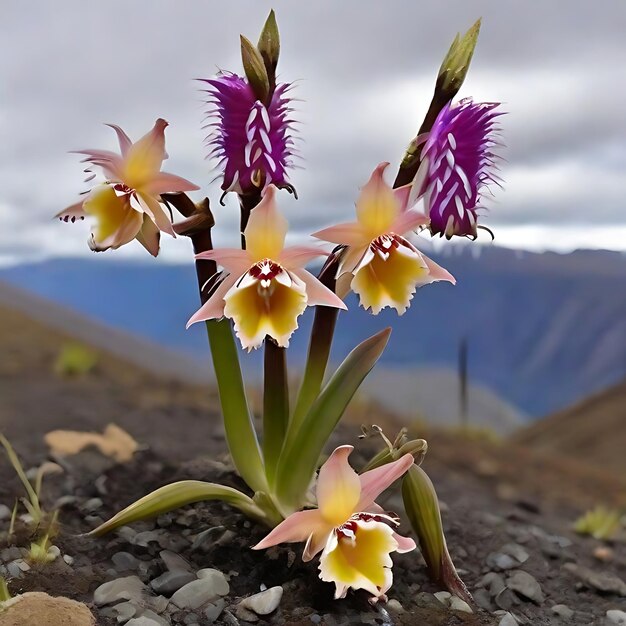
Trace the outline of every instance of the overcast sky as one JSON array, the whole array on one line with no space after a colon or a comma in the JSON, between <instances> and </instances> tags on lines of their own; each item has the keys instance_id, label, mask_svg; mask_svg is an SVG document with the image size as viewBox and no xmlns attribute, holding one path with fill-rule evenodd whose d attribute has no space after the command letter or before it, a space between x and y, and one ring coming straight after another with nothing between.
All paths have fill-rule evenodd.
<instances>
[{"instance_id":1,"label":"overcast sky","mask_svg":"<svg viewBox=\"0 0 626 626\"><path fill-rule=\"evenodd\" d=\"M471 70L460 96L505 103L505 191L498 191L485 223L495 230L497 243L517 248L566 250L578 247L626 249L626 3L622 0L587 2L456 1L432 2L349 0L213 2L209 0L111 0L104 2L34 0L3 2L0 34L0 261L87 254L87 224L63 225L49 217L72 202L85 187L79 159L67 151L86 147L115 148L115 136L102 122L119 123L134 140L147 131L159 116L168 120L167 145L170 156L163 169L192 179L212 200L219 226L216 239L228 243L236 229L236 206L219 207L200 128L205 107L196 77L210 77L219 68L240 72L239 32L255 41L269 9L275 7L282 37L281 80L297 81L298 117L302 122L304 170L292 174L301 199L280 198L297 236L351 216L357 192L377 163L386 159L396 165L427 109L439 63L456 32L467 28L481 15L483 27ZM186 242L164 241L164 258L177 261L189 254ZM134 244L115 254L144 256L144 251Z\"/></svg>"}]
</instances>

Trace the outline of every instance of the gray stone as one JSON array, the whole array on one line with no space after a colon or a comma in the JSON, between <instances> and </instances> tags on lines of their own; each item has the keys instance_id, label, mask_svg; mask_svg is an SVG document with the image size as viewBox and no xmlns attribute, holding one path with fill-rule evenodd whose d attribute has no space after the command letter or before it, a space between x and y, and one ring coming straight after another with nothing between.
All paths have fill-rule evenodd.
<instances>
[{"instance_id":1,"label":"gray stone","mask_svg":"<svg viewBox=\"0 0 626 626\"><path fill-rule=\"evenodd\" d=\"M2 521L10 519L12 515L12 513L11 509L7 506L3 504L0 504L0 521Z\"/></svg>"},{"instance_id":2,"label":"gray stone","mask_svg":"<svg viewBox=\"0 0 626 626\"><path fill-rule=\"evenodd\" d=\"M483 588L479 588L474 591L472 595L476 604L481 608L487 611L492 612L494 607L491 601L491 595L487 590Z\"/></svg>"},{"instance_id":3,"label":"gray stone","mask_svg":"<svg viewBox=\"0 0 626 626\"><path fill-rule=\"evenodd\" d=\"M449 604L450 609L466 613L473 613L472 609L467 602L456 596L451 596Z\"/></svg>"},{"instance_id":4,"label":"gray stone","mask_svg":"<svg viewBox=\"0 0 626 626\"><path fill-rule=\"evenodd\" d=\"M119 623L123 623L126 622L135 616L140 610L138 606L132 602L127 601L119 603L112 607L114 612L116 613L117 618L116 618Z\"/></svg>"},{"instance_id":5,"label":"gray stone","mask_svg":"<svg viewBox=\"0 0 626 626\"><path fill-rule=\"evenodd\" d=\"M5 549L0 552L0 558L3 562L7 563L13 560L22 558L22 552L18 547L14 546Z\"/></svg>"},{"instance_id":6,"label":"gray stone","mask_svg":"<svg viewBox=\"0 0 626 626\"><path fill-rule=\"evenodd\" d=\"M91 513L96 511L102 507L103 503L102 499L98 498L92 498L83 503L81 509L86 512Z\"/></svg>"},{"instance_id":7,"label":"gray stone","mask_svg":"<svg viewBox=\"0 0 626 626\"><path fill-rule=\"evenodd\" d=\"M398 600L394 599L390 599L387 603L387 609L392 612L397 613L402 613L404 612L404 608Z\"/></svg>"},{"instance_id":8,"label":"gray stone","mask_svg":"<svg viewBox=\"0 0 626 626\"><path fill-rule=\"evenodd\" d=\"M94 602L97 606L101 606L115 602L119 600L129 600L135 602L141 602L143 596L146 588L143 582L136 576L129 576L104 583L97 588L94 593Z\"/></svg>"},{"instance_id":9,"label":"gray stone","mask_svg":"<svg viewBox=\"0 0 626 626\"><path fill-rule=\"evenodd\" d=\"M566 571L570 572L588 586L601 592L606 593L611 593L622 596L626 596L626 583L621 579L616 576L603 572L597 572L588 568L572 563L566 563L563 567Z\"/></svg>"},{"instance_id":10,"label":"gray stone","mask_svg":"<svg viewBox=\"0 0 626 626\"><path fill-rule=\"evenodd\" d=\"M155 592L159 594L170 594L175 592L192 581L196 580L196 576L192 572L184 571L168 571L151 581L150 585Z\"/></svg>"},{"instance_id":11,"label":"gray stone","mask_svg":"<svg viewBox=\"0 0 626 626\"><path fill-rule=\"evenodd\" d=\"M216 601L221 596L227 595L229 591L229 585L224 575L217 570L211 569L205 569L198 572L199 578L185 585L181 588L172 596L171 601L174 605L180 608L196 609L207 603Z\"/></svg>"},{"instance_id":12,"label":"gray stone","mask_svg":"<svg viewBox=\"0 0 626 626\"><path fill-rule=\"evenodd\" d=\"M111 558L112 561L116 570L121 572L124 571L132 571L136 570L139 564L139 560L133 555L125 551L121 551L114 554Z\"/></svg>"},{"instance_id":13,"label":"gray stone","mask_svg":"<svg viewBox=\"0 0 626 626\"><path fill-rule=\"evenodd\" d=\"M168 550L164 550L160 552L160 557L164 562L167 569L171 572L191 572L192 569L189 563L183 558L177 554Z\"/></svg>"},{"instance_id":14,"label":"gray stone","mask_svg":"<svg viewBox=\"0 0 626 626\"><path fill-rule=\"evenodd\" d=\"M229 611L228 610L224 610L222 618L222 622L227 626L239 626L239 622L235 616Z\"/></svg>"},{"instance_id":15,"label":"gray stone","mask_svg":"<svg viewBox=\"0 0 626 626\"><path fill-rule=\"evenodd\" d=\"M437 600L446 606L449 606L449 601L451 597L451 593L450 593L446 591L440 591L433 594Z\"/></svg>"},{"instance_id":16,"label":"gray stone","mask_svg":"<svg viewBox=\"0 0 626 626\"><path fill-rule=\"evenodd\" d=\"M224 609L225 603L224 599L220 599L214 602L209 604L204 610L204 615L206 619L208 624L213 624L219 617Z\"/></svg>"},{"instance_id":17,"label":"gray stone","mask_svg":"<svg viewBox=\"0 0 626 626\"><path fill-rule=\"evenodd\" d=\"M518 567L519 563L516 559L511 556L507 554L499 553L490 553L486 559L486 564L491 568L499 570L505 570L512 569Z\"/></svg>"},{"instance_id":18,"label":"gray stone","mask_svg":"<svg viewBox=\"0 0 626 626\"><path fill-rule=\"evenodd\" d=\"M541 587L535 578L528 573L522 570L515 570L507 579L507 587L522 596L538 604L544 603L544 596Z\"/></svg>"},{"instance_id":19,"label":"gray stone","mask_svg":"<svg viewBox=\"0 0 626 626\"><path fill-rule=\"evenodd\" d=\"M509 543L504 545L501 549L502 553L509 555L517 560L520 564L525 562L528 560L529 556L528 552L521 546L517 544L513 543Z\"/></svg>"},{"instance_id":20,"label":"gray stone","mask_svg":"<svg viewBox=\"0 0 626 626\"><path fill-rule=\"evenodd\" d=\"M616 624L620 626L626 626L626 612L619 610L615 609L613 610L609 610L605 613L608 620L611 624Z\"/></svg>"},{"instance_id":21,"label":"gray stone","mask_svg":"<svg viewBox=\"0 0 626 626\"><path fill-rule=\"evenodd\" d=\"M504 590L506 586L503 578L501 575L494 572L489 572L483 576L480 584L487 589L491 596L496 596Z\"/></svg>"},{"instance_id":22,"label":"gray stone","mask_svg":"<svg viewBox=\"0 0 626 626\"><path fill-rule=\"evenodd\" d=\"M517 620L512 614L507 612L502 617L499 623L499 626L519 626L519 624Z\"/></svg>"},{"instance_id":23,"label":"gray stone","mask_svg":"<svg viewBox=\"0 0 626 626\"><path fill-rule=\"evenodd\" d=\"M574 615L574 611L567 606L563 604L557 604L552 607L551 610L554 614L567 620L571 619Z\"/></svg>"},{"instance_id":24,"label":"gray stone","mask_svg":"<svg viewBox=\"0 0 626 626\"><path fill-rule=\"evenodd\" d=\"M126 626L170 626L170 622L152 611L148 610L145 610L138 616L134 618L127 622Z\"/></svg>"},{"instance_id":25,"label":"gray stone","mask_svg":"<svg viewBox=\"0 0 626 626\"><path fill-rule=\"evenodd\" d=\"M283 590L282 586L276 586L243 599L238 605L237 610L237 614L239 617L239 608L250 611L259 616L263 616L268 615L277 609L282 598Z\"/></svg>"},{"instance_id":26,"label":"gray stone","mask_svg":"<svg viewBox=\"0 0 626 626\"><path fill-rule=\"evenodd\" d=\"M163 531L157 530L153 530L147 531L140 532L134 535L132 539L132 544L142 547L147 547L150 543L154 542L158 543L161 537Z\"/></svg>"}]
</instances>

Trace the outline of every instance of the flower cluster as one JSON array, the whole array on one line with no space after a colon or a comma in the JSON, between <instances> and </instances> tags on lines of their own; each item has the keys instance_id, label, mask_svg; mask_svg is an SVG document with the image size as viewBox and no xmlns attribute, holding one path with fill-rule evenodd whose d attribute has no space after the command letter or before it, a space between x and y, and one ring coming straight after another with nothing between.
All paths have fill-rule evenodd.
<instances>
[{"instance_id":1,"label":"flower cluster","mask_svg":"<svg viewBox=\"0 0 626 626\"><path fill-rule=\"evenodd\" d=\"M206 322L227 442L233 465L254 496L223 485L186 480L160 488L125 509L95 530L96 534L199 500L222 499L273 530L254 547L259 550L284 542L305 542L303 561L319 556L320 579L336 584L335 597L344 598L350 588L367 590L375 601L385 598L392 581L392 553L413 551L416 542L397 533L399 517L382 509L374 500L402 476L404 505L434 581L465 598L469 597L447 551L434 486L419 464L427 447L424 440L390 443L357 474L347 461L353 446L338 446L318 471L314 498L310 490L324 451L346 407L385 349L391 329L385 329L358 344L330 376L327 372L336 319L351 292L372 315L392 307L400 316L406 312L418 287L439 281L455 284L454 276L418 250L416 234L429 231L431 235L476 237L483 198L492 183L497 183L498 104L454 100L468 70L480 24L455 39L442 64L430 108L417 137L410 143L392 187L385 179L388 162L376 167L356 199L356 220L323 228L312 236L335 247L285 246L289 223L277 208L279 190L295 191L287 178L295 155L289 83L276 83L280 42L274 12L270 13L257 46L241 36L244 77L225 71L207 81L212 133L208 138L222 178L221 189L239 196L242 247L213 249L211 229L215 222L207 198L195 204L185 193L199 188L188 180L161 171L165 150L165 121L158 118L152 130L134 144L120 127L112 125L119 142L120 154L105 150L82 150L89 174L94 167L102 171L105 180L57 216L65 222L92 216L96 222L88 244L94 250L116 249L135 239L156 257L161 233L187 235L193 242L202 305L187 323ZM264 348L262 439L248 402L235 336L246 351ZM297 395L291 393L285 351L306 307L316 307L305 368ZM327 259L317 278L304 268L318 258ZM175 224L164 208L176 208L185 219Z\"/></svg>"}]
</instances>

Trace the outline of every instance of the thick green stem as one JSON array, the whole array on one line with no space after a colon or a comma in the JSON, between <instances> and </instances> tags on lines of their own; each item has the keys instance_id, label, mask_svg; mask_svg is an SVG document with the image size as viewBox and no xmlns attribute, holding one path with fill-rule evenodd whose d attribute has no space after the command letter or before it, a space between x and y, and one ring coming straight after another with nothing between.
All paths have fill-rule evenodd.
<instances>
[{"instance_id":1,"label":"thick green stem","mask_svg":"<svg viewBox=\"0 0 626 626\"><path fill-rule=\"evenodd\" d=\"M276 468L286 433L289 416L289 392L285 349L280 347L270 338L266 338L264 348L264 387L263 410L263 450L267 479L271 486L275 475Z\"/></svg>"},{"instance_id":2,"label":"thick green stem","mask_svg":"<svg viewBox=\"0 0 626 626\"><path fill-rule=\"evenodd\" d=\"M333 307L317 306L315 312L305 368L294 411L291 420L292 428L297 429L320 393L328 364L339 309ZM323 269L319 276L319 280L327 287L335 291L338 260L334 257Z\"/></svg>"},{"instance_id":3,"label":"thick green stem","mask_svg":"<svg viewBox=\"0 0 626 626\"><path fill-rule=\"evenodd\" d=\"M267 484L261 452L249 409L239 361L239 357L230 321L224 319L207 321L207 327L212 359L216 376L227 442L234 465L240 475L252 490L267 490ZM181 233L190 237L196 254L213 249L211 234L212 218L207 200L197 206L184 194L167 194L163 199L176 207L179 212L190 220L202 212L206 220L206 227L192 229L187 232ZM214 281L217 274L217 266L213 260L196 260L196 269L201 301L204 305L210 294L210 289L206 286Z\"/></svg>"}]
</instances>

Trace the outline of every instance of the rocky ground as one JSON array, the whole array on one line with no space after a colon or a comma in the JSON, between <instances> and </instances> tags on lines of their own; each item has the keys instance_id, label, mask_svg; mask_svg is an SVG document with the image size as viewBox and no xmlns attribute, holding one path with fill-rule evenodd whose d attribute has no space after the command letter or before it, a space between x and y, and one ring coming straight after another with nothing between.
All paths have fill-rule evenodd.
<instances>
[{"instance_id":1,"label":"rocky ground","mask_svg":"<svg viewBox=\"0 0 626 626\"><path fill-rule=\"evenodd\" d=\"M23 492L11 467L0 454L0 575L6 578L12 594L41 591L87 603L99 625L153 626L207 624L307 624L543 625L562 624L612 626L626 623L626 546L618 541L611 544L573 533L572 522L594 503L625 507L626 485L622 478L587 468L575 459L557 459L522 447L452 433L414 432L429 439L430 450L424 465L439 491L450 552L476 603L470 608L429 583L420 554L399 555L395 560L395 582L386 605L370 606L364 593L353 593L345 600L333 601L331 586L318 580L315 563L302 564L299 546L276 547L262 554L249 549L265 532L223 504L194 504L149 522L137 523L98 540L84 534L148 491L175 480L195 478L239 485L229 466L213 394L202 398L197 389L186 389L132 369L119 360L102 357L94 371L76 380L57 376L51 366L64 338L0 312L0 340L5 357L0 363L0 425L30 468L51 458L42 436L52 428L98 429L115 420L143 444L130 463L117 463L91 448L71 457L52 457L64 470L45 478L43 500L47 510L59 509L60 534L54 539L53 561L44 565L29 561L30 529L19 522L12 538L7 535L13 502ZM359 426L349 424L337 435L341 442L355 444L362 460L369 442L358 442ZM394 417L362 406L361 421L387 424L391 432L398 425ZM384 505L387 510L402 510L397 494L391 493Z\"/></svg>"}]
</instances>

